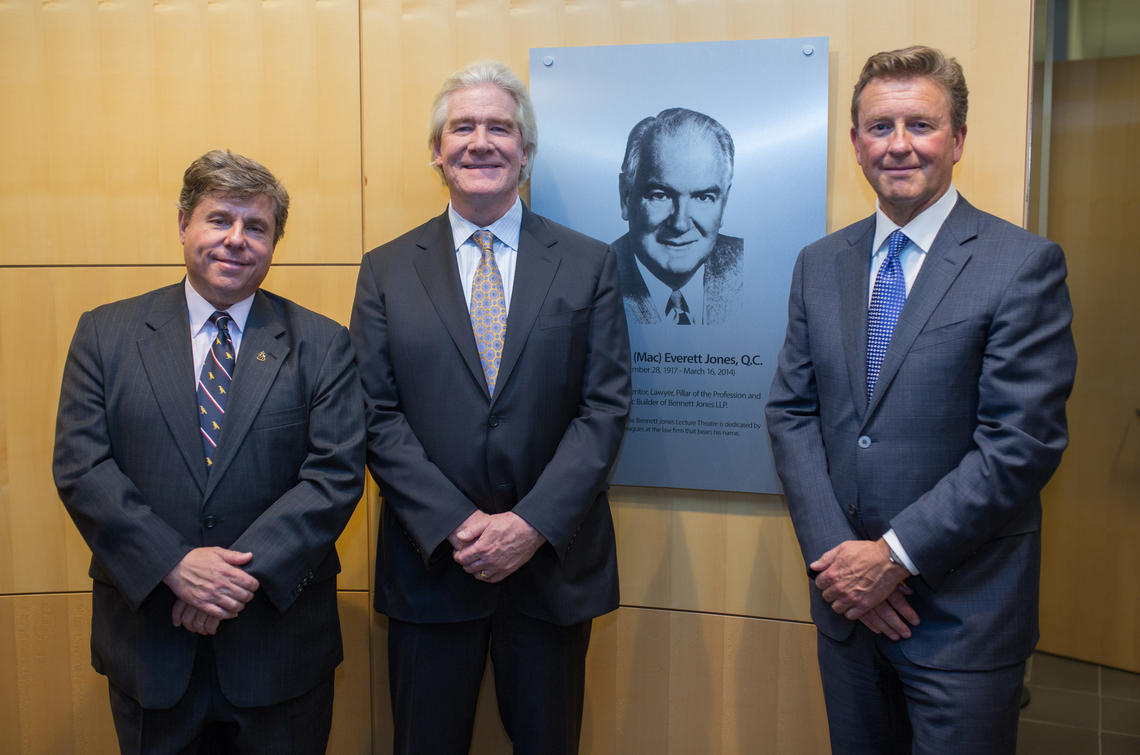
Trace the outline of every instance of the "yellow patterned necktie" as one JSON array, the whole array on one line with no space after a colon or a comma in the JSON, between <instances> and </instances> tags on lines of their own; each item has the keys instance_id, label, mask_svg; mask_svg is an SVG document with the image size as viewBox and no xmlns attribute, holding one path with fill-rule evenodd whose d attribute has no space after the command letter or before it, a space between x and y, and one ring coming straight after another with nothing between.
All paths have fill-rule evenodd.
<instances>
[{"instance_id":1,"label":"yellow patterned necktie","mask_svg":"<svg viewBox=\"0 0 1140 755\"><path fill-rule=\"evenodd\" d=\"M490 394L494 393L505 337L507 315L503 282L493 254L493 234L486 230L480 230L471 235L481 251L481 257L472 282L469 313L482 367Z\"/></svg>"}]
</instances>

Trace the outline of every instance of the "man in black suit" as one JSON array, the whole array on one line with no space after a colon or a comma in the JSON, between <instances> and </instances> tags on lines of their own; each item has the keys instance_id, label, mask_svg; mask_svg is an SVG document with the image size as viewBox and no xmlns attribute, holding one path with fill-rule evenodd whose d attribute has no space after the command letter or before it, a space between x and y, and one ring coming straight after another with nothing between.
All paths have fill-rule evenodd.
<instances>
[{"instance_id":1,"label":"man in black suit","mask_svg":"<svg viewBox=\"0 0 1140 755\"><path fill-rule=\"evenodd\" d=\"M366 394L369 468L384 494L376 563L375 608L389 617L389 667L397 753L466 753L470 744L477 694L490 648L501 717L517 753L576 753L583 705L585 659L592 618L618 607L614 530L605 489L630 407L630 354L614 254L608 246L531 213L519 199L518 187L528 176L537 146L534 112L524 84L502 64L479 62L447 79L434 102L430 143L433 162L449 189L450 204L442 215L367 254L362 262L350 329Z\"/></svg>"},{"instance_id":2,"label":"man in black suit","mask_svg":"<svg viewBox=\"0 0 1140 755\"><path fill-rule=\"evenodd\" d=\"M1065 408L1076 366L1064 256L1057 245L973 207L952 186L952 168L962 156L966 132L967 90L961 65L929 47L916 46L869 57L853 92L851 137L857 161L878 197L876 214L807 246L796 260L789 303L789 325L766 412L776 464L812 583L811 606L834 753L1014 753L1024 665L1036 642L1042 510L1039 493L1058 464L1067 442Z\"/></svg>"},{"instance_id":3,"label":"man in black suit","mask_svg":"<svg viewBox=\"0 0 1140 755\"><path fill-rule=\"evenodd\" d=\"M336 576L340 567L334 544L363 492L364 434L359 381L344 327L260 288L285 225L290 197L265 166L243 156L215 149L194 161L185 172L177 219L187 267L184 281L82 314L70 348L63 376L54 455L54 475L62 500L93 553L92 657L94 669L107 676L116 731L123 753L241 752L246 753L324 753L331 722L334 668L343 658L336 603Z\"/></svg>"},{"instance_id":4,"label":"man in black suit","mask_svg":"<svg viewBox=\"0 0 1140 755\"><path fill-rule=\"evenodd\" d=\"M730 134L721 123L702 113L684 108L671 108L637 123L629 134L618 183L622 217L628 222L629 231L614 242L625 309L629 321L641 324L717 325L733 320L743 303L743 239L719 234L733 176L735 148Z\"/></svg>"}]
</instances>

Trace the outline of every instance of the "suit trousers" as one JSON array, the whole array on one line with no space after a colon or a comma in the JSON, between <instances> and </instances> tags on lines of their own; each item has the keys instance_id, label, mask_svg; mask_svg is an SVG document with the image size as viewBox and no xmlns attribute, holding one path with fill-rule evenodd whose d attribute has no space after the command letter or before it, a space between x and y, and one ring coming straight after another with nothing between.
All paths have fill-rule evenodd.
<instances>
[{"instance_id":1,"label":"suit trousers","mask_svg":"<svg viewBox=\"0 0 1140 755\"><path fill-rule=\"evenodd\" d=\"M121 753L125 755L324 755L331 727L334 680L332 673L315 688L295 698L264 707L237 707L228 701L219 688L211 637L199 637L199 645L188 689L179 702L169 709L147 709L113 684L109 684L111 708Z\"/></svg>"},{"instance_id":2,"label":"suit trousers","mask_svg":"<svg viewBox=\"0 0 1140 755\"><path fill-rule=\"evenodd\" d=\"M470 748L477 700L489 646L500 716L516 755L571 755L578 751L583 709L585 662L592 621L560 626L532 618L501 602L491 617L466 622L421 624L389 619L389 676L395 732L395 754L466 755Z\"/></svg>"},{"instance_id":3,"label":"suit trousers","mask_svg":"<svg viewBox=\"0 0 1140 755\"><path fill-rule=\"evenodd\" d=\"M837 642L817 632L817 647L833 752L848 755L1014 755L1025 662L987 671L956 671L916 666L906 658L900 645L908 640L892 641L884 635L876 635L860 623L845 641Z\"/></svg>"}]
</instances>

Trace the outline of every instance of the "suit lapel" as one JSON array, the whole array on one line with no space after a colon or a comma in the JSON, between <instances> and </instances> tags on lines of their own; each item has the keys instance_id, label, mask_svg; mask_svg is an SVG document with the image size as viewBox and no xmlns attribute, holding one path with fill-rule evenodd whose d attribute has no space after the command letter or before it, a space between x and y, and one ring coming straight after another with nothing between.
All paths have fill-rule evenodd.
<instances>
[{"instance_id":1,"label":"suit lapel","mask_svg":"<svg viewBox=\"0 0 1140 755\"><path fill-rule=\"evenodd\" d=\"M978 213L961 196L935 238L909 295L893 332L880 372L875 393L868 407L869 416L890 386L912 344L971 256L964 245L978 235Z\"/></svg>"},{"instance_id":2,"label":"suit lapel","mask_svg":"<svg viewBox=\"0 0 1140 755\"><path fill-rule=\"evenodd\" d=\"M194 370L189 330L189 317L182 283L167 288L157 294L157 303L146 317L145 324L151 331L137 341L139 357L163 417L195 483L200 491L205 488L207 475L194 396Z\"/></svg>"},{"instance_id":3,"label":"suit lapel","mask_svg":"<svg viewBox=\"0 0 1140 755\"><path fill-rule=\"evenodd\" d=\"M280 368L290 351L290 345L285 325L264 293L257 291L242 336L221 437L214 464L210 471L205 496L209 497L235 456L250 428Z\"/></svg>"},{"instance_id":4,"label":"suit lapel","mask_svg":"<svg viewBox=\"0 0 1140 755\"><path fill-rule=\"evenodd\" d=\"M446 211L429 224L421 238L416 242L422 251L415 258L414 265L430 300L472 375L487 394L486 381L479 358L464 294L461 287L450 223Z\"/></svg>"},{"instance_id":5,"label":"suit lapel","mask_svg":"<svg viewBox=\"0 0 1140 755\"><path fill-rule=\"evenodd\" d=\"M528 210L524 205L519 247L503 352L501 359L494 400L498 398L521 354L524 345L531 332L559 265L560 258L550 250L558 242L538 217Z\"/></svg>"},{"instance_id":6,"label":"suit lapel","mask_svg":"<svg viewBox=\"0 0 1140 755\"><path fill-rule=\"evenodd\" d=\"M866 406L866 342L867 296L872 243L874 238L875 220L873 216L851 227L846 235L847 247L841 251L837 260L837 281L839 285L840 313L840 324L853 405L857 415L862 417Z\"/></svg>"}]
</instances>

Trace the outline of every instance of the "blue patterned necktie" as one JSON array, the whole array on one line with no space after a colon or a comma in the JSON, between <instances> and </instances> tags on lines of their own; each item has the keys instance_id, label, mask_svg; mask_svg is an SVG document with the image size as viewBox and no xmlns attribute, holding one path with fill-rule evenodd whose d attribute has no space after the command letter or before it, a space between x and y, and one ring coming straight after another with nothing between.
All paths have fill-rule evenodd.
<instances>
[{"instance_id":1,"label":"blue patterned necktie","mask_svg":"<svg viewBox=\"0 0 1140 755\"><path fill-rule=\"evenodd\" d=\"M901 230L897 229L888 236L888 253L877 274L868 311L867 330L867 401L871 399L892 334L906 299L905 280L900 260L900 253L909 240Z\"/></svg>"},{"instance_id":2,"label":"blue patterned necktie","mask_svg":"<svg viewBox=\"0 0 1140 755\"><path fill-rule=\"evenodd\" d=\"M210 323L216 324L218 332L204 361L197 384L200 428L207 467L211 467L219 439L235 363L234 349L228 329L231 318L227 313L215 311L209 318Z\"/></svg>"},{"instance_id":3,"label":"blue patterned necktie","mask_svg":"<svg viewBox=\"0 0 1140 755\"><path fill-rule=\"evenodd\" d=\"M503 282L493 254L493 233L486 230L480 230L471 235L481 251L481 258L473 279L470 301L469 314L488 390L493 396L505 338L507 315Z\"/></svg>"}]
</instances>

